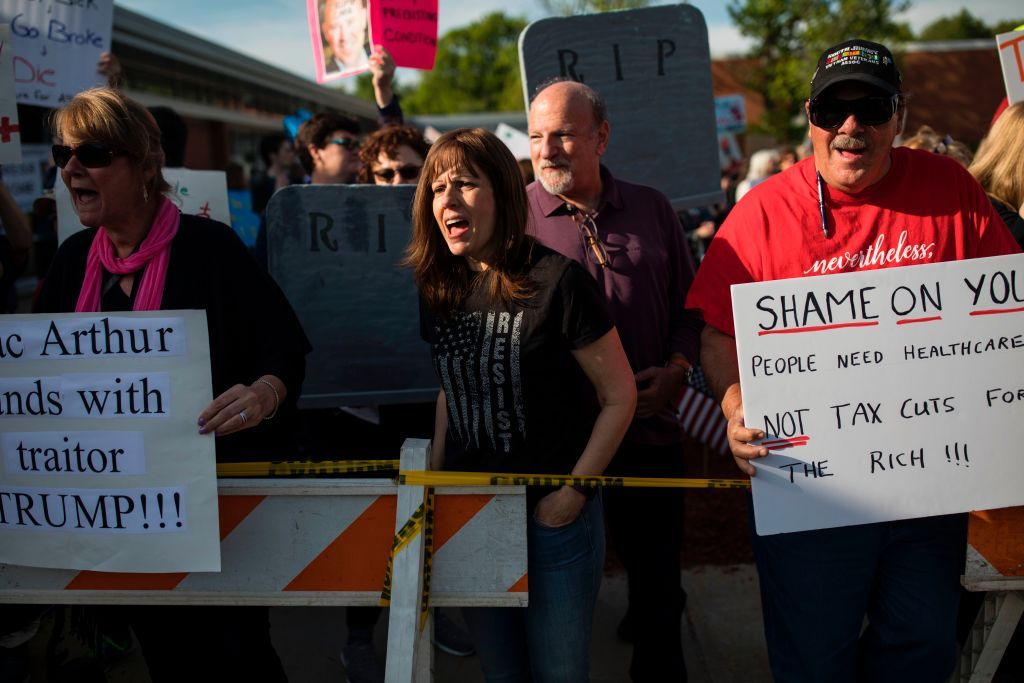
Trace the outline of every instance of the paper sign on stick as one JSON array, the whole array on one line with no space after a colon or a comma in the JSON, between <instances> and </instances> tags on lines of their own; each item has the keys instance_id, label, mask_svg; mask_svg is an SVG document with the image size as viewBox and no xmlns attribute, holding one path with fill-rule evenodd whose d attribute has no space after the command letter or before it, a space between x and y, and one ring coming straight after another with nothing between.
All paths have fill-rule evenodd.
<instances>
[{"instance_id":1,"label":"paper sign on stick","mask_svg":"<svg viewBox=\"0 0 1024 683\"><path fill-rule=\"evenodd\" d=\"M438 0L370 0L372 43L381 45L388 50L397 66L429 70L434 68L438 35Z\"/></svg>"},{"instance_id":2,"label":"paper sign on stick","mask_svg":"<svg viewBox=\"0 0 1024 683\"><path fill-rule=\"evenodd\" d=\"M90 0L86 2L63 0L0 0L0 22L10 27L14 48L13 63L18 103L58 108L82 90L105 84L105 79L97 73L97 63L102 52L111 50L110 40L112 29L113 0Z\"/></svg>"},{"instance_id":3,"label":"paper sign on stick","mask_svg":"<svg viewBox=\"0 0 1024 683\"><path fill-rule=\"evenodd\" d=\"M226 173L222 171L200 171L182 168L163 168L162 172L171 189L166 196L184 213L212 219L230 225L231 221L227 188ZM58 238L60 243L76 232L84 229L75 211L70 193L62 180L58 178L54 186L58 217Z\"/></svg>"},{"instance_id":4,"label":"paper sign on stick","mask_svg":"<svg viewBox=\"0 0 1024 683\"><path fill-rule=\"evenodd\" d=\"M114 314L9 315L0 319L0 563L41 567L129 572L220 571L214 438L197 433L196 418L212 399L207 321L204 311L161 311Z\"/></svg>"},{"instance_id":5,"label":"paper sign on stick","mask_svg":"<svg viewBox=\"0 0 1024 683\"><path fill-rule=\"evenodd\" d=\"M765 430L769 457L752 461L759 471L752 481L757 532L762 535L937 515L1024 504L1024 462L1019 453L1024 434L1024 254L732 286L732 297L746 426Z\"/></svg>"},{"instance_id":6,"label":"paper sign on stick","mask_svg":"<svg viewBox=\"0 0 1024 683\"><path fill-rule=\"evenodd\" d=\"M1009 103L1011 105L1024 100L1024 30L1020 29L996 36L996 41L999 51L1000 60Z\"/></svg>"},{"instance_id":7,"label":"paper sign on stick","mask_svg":"<svg viewBox=\"0 0 1024 683\"><path fill-rule=\"evenodd\" d=\"M317 83L323 83L364 72L369 68L369 13L365 0L307 0L307 18L313 49Z\"/></svg>"},{"instance_id":8,"label":"paper sign on stick","mask_svg":"<svg viewBox=\"0 0 1024 683\"><path fill-rule=\"evenodd\" d=\"M738 94L715 97L715 106L716 124L718 133L743 133L746 129L746 123L745 100L743 95Z\"/></svg>"},{"instance_id":9,"label":"paper sign on stick","mask_svg":"<svg viewBox=\"0 0 1024 683\"><path fill-rule=\"evenodd\" d=\"M14 82L14 77L12 57L13 53L10 30L7 26L0 25L0 164L16 164L21 162L21 142Z\"/></svg>"}]
</instances>

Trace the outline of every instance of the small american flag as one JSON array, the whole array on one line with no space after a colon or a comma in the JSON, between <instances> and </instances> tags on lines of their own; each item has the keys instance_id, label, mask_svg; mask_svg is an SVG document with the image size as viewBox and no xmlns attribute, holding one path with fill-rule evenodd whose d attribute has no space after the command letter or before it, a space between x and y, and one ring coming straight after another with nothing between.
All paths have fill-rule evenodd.
<instances>
[{"instance_id":1,"label":"small american flag","mask_svg":"<svg viewBox=\"0 0 1024 683\"><path fill-rule=\"evenodd\" d=\"M712 396L705 377L700 367L695 367L690 384L684 388L681 398L677 405L676 414L687 434L711 448L715 452L723 455L728 452L727 429L727 422L719 406Z\"/></svg>"}]
</instances>

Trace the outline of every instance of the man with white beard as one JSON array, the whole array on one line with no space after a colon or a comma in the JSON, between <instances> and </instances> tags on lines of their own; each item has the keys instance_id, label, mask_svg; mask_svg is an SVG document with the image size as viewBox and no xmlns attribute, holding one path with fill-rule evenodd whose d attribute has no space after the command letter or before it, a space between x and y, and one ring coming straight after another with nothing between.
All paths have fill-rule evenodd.
<instances>
[{"instance_id":1,"label":"man with white beard","mask_svg":"<svg viewBox=\"0 0 1024 683\"><path fill-rule=\"evenodd\" d=\"M528 126L536 181L528 186L531 232L547 246L581 263L599 283L637 380L638 400L634 421L606 474L613 476L683 477L682 431L672 405L687 381L698 351L702 321L683 307L694 270L681 225L666 197L657 190L617 179L600 163L611 135L605 105L596 91L580 83L557 79L539 87L530 106ZM635 645L630 674L634 681L686 680L679 623L686 597L679 582L683 505L681 489L608 489L603 492L606 517L616 551L628 571L629 608L618 633Z\"/></svg>"}]
</instances>

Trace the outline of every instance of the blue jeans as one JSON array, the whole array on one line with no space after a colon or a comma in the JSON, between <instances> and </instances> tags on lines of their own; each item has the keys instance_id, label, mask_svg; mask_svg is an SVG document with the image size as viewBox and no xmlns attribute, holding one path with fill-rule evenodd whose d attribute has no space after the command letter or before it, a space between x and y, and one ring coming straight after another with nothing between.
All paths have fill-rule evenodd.
<instances>
[{"instance_id":1,"label":"blue jeans","mask_svg":"<svg viewBox=\"0 0 1024 683\"><path fill-rule=\"evenodd\" d=\"M766 637L773 676L779 683L820 681L834 683L859 681L939 683L948 679L956 659L955 629L966 543L966 515L961 514L811 531L754 537L754 551L759 573ZM867 616L868 626L862 631L863 617Z\"/></svg>"},{"instance_id":2,"label":"blue jeans","mask_svg":"<svg viewBox=\"0 0 1024 683\"><path fill-rule=\"evenodd\" d=\"M601 579L605 549L601 498L597 496L586 504L578 518L570 524L559 528L545 527L530 516L527 525L529 587L529 605L526 609L508 608L464 608L463 613L479 655L486 680L492 683L535 681L539 683L572 683L589 680L589 667L592 619Z\"/></svg>"}]
</instances>

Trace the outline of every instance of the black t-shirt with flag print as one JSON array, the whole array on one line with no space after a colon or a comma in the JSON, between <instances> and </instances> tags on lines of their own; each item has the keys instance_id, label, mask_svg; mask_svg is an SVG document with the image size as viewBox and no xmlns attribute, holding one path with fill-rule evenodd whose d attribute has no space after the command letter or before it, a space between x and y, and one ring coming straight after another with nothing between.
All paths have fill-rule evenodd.
<instances>
[{"instance_id":1,"label":"black t-shirt with flag print","mask_svg":"<svg viewBox=\"0 0 1024 683\"><path fill-rule=\"evenodd\" d=\"M592 389L571 352L595 342L614 327L594 279L580 265L539 244L534 246L526 271L537 287L530 301L510 304L488 302L484 287L477 287L459 311L444 319L423 308L420 331L431 347L434 366L447 399L448 418L445 469L467 471L558 474L569 474L588 441L597 412Z\"/></svg>"}]
</instances>

